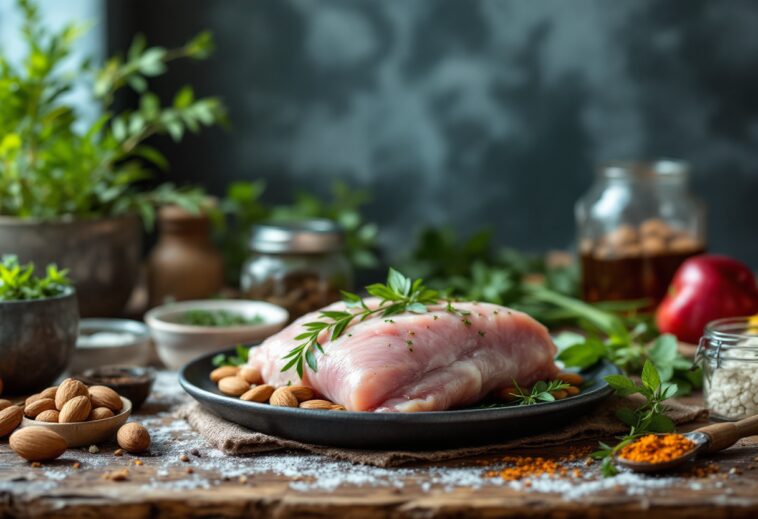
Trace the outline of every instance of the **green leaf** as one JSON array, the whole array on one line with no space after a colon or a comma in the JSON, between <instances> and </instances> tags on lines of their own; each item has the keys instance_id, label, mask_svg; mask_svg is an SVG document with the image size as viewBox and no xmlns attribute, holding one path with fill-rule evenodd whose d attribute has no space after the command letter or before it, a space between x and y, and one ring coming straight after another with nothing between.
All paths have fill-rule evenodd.
<instances>
[{"instance_id":1,"label":"green leaf","mask_svg":"<svg viewBox=\"0 0 758 519\"><path fill-rule=\"evenodd\" d=\"M636 414L632 409L628 408L620 408L615 413L618 418L627 426L632 427L637 423L637 418Z\"/></svg>"},{"instance_id":2,"label":"green leaf","mask_svg":"<svg viewBox=\"0 0 758 519\"><path fill-rule=\"evenodd\" d=\"M643 368L641 376L642 382L644 386L652 391L657 390L661 384L661 380L657 370L654 365L650 360L646 360Z\"/></svg>"},{"instance_id":3,"label":"green leaf","mask_svg":"<svg viewBox=\"0 0 758 519\"><path fill-rule=\"evenodd\" d=\"M618 393L623 396L627 396L639 392L639 387L629 378L623 375L609 375L604 377L604 380Z\"/></svg>"},{"instance_id":4,"label":"green leaf","mask_svg":"<svg viewBox=\"0 0 758 519\"><path fill-rule=\"evenodd\" d=\"M656 414L651 416L648 428L650 432L665 433L674 432L676 429L674 422L669 418L662 414Z\"/></svg>"},{"instance_id":5,"label":"green leaf","mask_svg":"<svg viewBox=\"0 0 758 519\"><path fill-rule=\"evenodd\" d=\"M600 340L593 338L587 338L585 342L570 346L564 349L558 354L557 359L561 361L568 367L576 367L582 369L590 367L596 363L606 355L606 347Z\"/></svg>"}]
</instances>

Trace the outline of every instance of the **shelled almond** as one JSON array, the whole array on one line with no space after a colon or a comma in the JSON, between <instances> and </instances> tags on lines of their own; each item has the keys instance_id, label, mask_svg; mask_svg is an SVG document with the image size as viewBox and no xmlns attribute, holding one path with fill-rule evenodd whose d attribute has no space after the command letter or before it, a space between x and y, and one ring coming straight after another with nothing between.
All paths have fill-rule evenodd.
<instances>
[{"instance_id":1,"label":"shelled almond","mask_svg":"<svg viewBox=\"0 0 758 519\"><path fill-rule=\"evenodd\" d=\"M217 384L218 390L228 396L236 397L245 401L260 403L267 403L276 407L285 407L321 410L345 410L344 406L322 399L315 397L313 389L307 386L301 385L284 386L279 388L263 383L261 374L258 369L247 366L243 367L224 366L215 369L210 374L210 380Z\"/></svg>"},{"instance_id":2,"label":"shelled almond","mask_svg":"<svg viewBox=\"0 0 758 519\"><path fill-rule=\"evenodd\" d=\"M38 393L28 397L21 408L25 416L38 422L55 423L74 423L98 420L112 417L119 413L123 410L123 402L117 392L107 386L87 386L78 380L74 379L66 379L58 386L52 386Z\"/></svg>"}]
</instances>

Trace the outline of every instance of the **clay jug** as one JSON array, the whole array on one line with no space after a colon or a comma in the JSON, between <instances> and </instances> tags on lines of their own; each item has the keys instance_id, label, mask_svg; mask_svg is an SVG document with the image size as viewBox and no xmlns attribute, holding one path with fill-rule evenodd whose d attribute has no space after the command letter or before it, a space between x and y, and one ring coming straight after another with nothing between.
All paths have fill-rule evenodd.
<instances>
[{"instance_id":1,"label":"clay jug","mask_svg":"<svg viewBox=\"0 0 758 519\"><path fill-rule=\"evenodd\" d=\"M223 258L211 241L211 221L206 213L193 214L178 206L165 206L159 210L158 222L160 234L158 242L149 256L148 269L149 306L153 307L167 302L207 298L218 294L223 285Z\"/></svg>"}]
</instances>

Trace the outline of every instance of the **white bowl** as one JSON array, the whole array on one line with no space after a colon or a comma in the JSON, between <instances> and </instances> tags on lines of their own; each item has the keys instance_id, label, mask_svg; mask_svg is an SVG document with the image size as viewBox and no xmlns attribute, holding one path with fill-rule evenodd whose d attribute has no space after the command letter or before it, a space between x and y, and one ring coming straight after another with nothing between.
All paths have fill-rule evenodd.
<instances>
[{"instance_id":1,"label":"white bowl","mask_svg":"<svg viewBox=\"0 0 758 519\"><path fill-rule=\"evenodd\" d=\"M72 361L68 367L68 373L77 374L89 369L114 364L124 365L143 366L149 362L151 351L151 342L150 331L144 323L127 319L105 318L88 318L80 320L79 329L79 337ZM100 332L125 333L133 335L134 339L127 343L115 345L101 344L82 344L82 336L93 335Z\"/></svg>"},{"instance_id":2,"label":"white bowl","mask_svg":"<svg viewBox=\"0 0 758 519\"><path fill-rule=\"evenodd\" d=\"M145 314L145 320L151 331L160 360L170 369L177 370L193 359L206 354L226 349L237 344L260 341L279 331L287 322L289 314L284 308L262 301L236 300L196 300L169 304L158 307ZM240 314L248 318L260 315L264 322L260 324L223 327L199 326L183 324L178 321L182 314L191 310L201 310L212 311L223 310Z\"/></svg>"}]
</instances>

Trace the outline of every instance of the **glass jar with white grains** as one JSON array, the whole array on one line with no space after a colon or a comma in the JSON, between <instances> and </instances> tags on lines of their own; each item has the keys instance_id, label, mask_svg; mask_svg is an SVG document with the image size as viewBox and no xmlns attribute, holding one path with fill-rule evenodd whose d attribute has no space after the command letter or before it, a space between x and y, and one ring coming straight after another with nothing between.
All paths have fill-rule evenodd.
<instances>
[{"instance_id":1,"label":"glass jar with white grains","mask_svg":"<svg viewBox=\"0 0 758 519\"><path fill-rule=\"evenodd\" d=\"M703 392L706 405L712 418L718 420L732 421L758 414L758 318L738 317L717 320L708 324L697 350L696 361L702 366L704 378Z\"/></svg>"}]
</instances>

